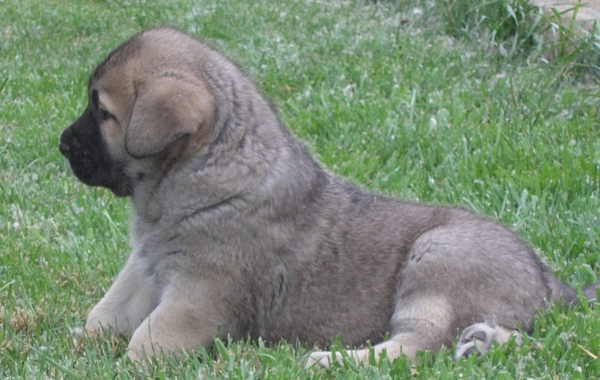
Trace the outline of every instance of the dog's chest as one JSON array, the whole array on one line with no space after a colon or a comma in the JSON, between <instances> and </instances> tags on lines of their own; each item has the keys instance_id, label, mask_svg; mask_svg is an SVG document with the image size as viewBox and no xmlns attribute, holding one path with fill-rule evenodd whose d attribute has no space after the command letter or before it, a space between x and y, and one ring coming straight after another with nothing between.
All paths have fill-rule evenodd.
<instances>
[{"instance_id":1,"label":"dog's chest","mask_svg":"<svg viewBox=\"0 0 600 380\"><path fill-rule=\"evenodd\" d=\"M139 221L133 224L131 241L132 249L131 257L134 261L139 270L147 279L158 282L164 269L165 260L182 252L182 248L177 242L179 235L176 231L159 226L154 226L141 223Z\"/></svg>"}]
</instances>

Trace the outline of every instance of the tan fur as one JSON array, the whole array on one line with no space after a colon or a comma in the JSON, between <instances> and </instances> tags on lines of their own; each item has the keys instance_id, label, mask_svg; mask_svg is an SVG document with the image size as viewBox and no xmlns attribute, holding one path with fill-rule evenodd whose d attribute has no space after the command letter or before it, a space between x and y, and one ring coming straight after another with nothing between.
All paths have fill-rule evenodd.
<instances>
[{"instance_id":1,"label":"tan fur","mask_svg":"<svg viewBox=\"0 0 600 380\"><path fill-rule=\"evenodd\" d=\"M270 105L241 70L212 48L182 33L168 29L153 29L140 33L110 54L98 67L89 81L90 103L80 118L62 133L60 147L79 179L90 185L107 187L120 196L130 196L133 204L132 250L126 265L101 301L89 313L86 326L89 335L115 331L131 336L127 355L136 361L146 355L211 346L215 336L276 342L283 340L327 347L338 336L343 344L356 347L372 342L377 358L384 350L389 358L452 345L461 331L471 326L459 344L462 353L486 352L495 336L503 340L515 328L531 329L534 315L551 301L573 302L576 292L558 281L522 240L501 225L463 209L416 204L368 193L324 171L277 118ZM335 357L326 350L309 355L306 363L328 365ZM348 351L348 355L360 362L368 356L368 350ZM492 317L498 328L482 323ZM382 343L385 334L392 338Z\"/></svg>"}]
</instances>

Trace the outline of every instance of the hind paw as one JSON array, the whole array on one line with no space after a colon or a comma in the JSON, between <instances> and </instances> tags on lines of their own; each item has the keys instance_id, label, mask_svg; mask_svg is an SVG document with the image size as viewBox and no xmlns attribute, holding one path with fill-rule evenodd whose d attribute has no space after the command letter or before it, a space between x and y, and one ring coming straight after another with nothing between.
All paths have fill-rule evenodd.
<instances>
[{"instance_id":1,"label":"hind paw","mask_svg":"<svg viewBox=\"0 0 600 380\"><path fill-rule=\"evenodd\" d=\"M461 335L457 344L454 356L456 360L462 357L466 357L475 354L480 356L486 354L491 348L495 340L500 346L508 341L512 336L515 336L515 340L519 346L522 342L522 337L517 331L509 330L498 325L494 316L490 316L482 323L476 323L466 328Z\"/></svg>"}]
</instances>

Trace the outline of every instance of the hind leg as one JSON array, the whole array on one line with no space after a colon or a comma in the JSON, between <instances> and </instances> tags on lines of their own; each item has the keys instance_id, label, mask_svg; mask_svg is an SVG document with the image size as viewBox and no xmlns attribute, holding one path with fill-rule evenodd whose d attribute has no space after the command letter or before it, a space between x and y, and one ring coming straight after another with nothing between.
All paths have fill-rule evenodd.
<instances>
[{"instance_id":1,"label":"hind leg","mask_svg":"<svg viewBox=\"0 0 600 380\"><path fill-rule=\"evenodd\" d=\"M553 277L549 277L548 271L530 248L508 230L492 222L474 217L470 214L456 211L457 216L451 223L423 233L413 244L409 252L406 264L399 275L393 315L390 322L390 331L392 339L374 347L377 358L385 350L391 359L401 354L413 357L418 350L437 350L443 346L450 347L460 331L475 324L464 336L465 341L458 346L469 352L468 341L473 342L474 349L479 349L478 337L484 337L489 344L481 346L481 351L488 349L493 340L502 342L519 326L526 331L531 329L534 315L545 307L546 301L556 297L555 291L564 290ZM309 363L328 364L335 358L328 351L311 355ZM347 355L358 361L364 360L369 352L364 350L352 350ZM490 315L494 316L502 328L481 324Z\"/></svg>"},{"instance_id":2,"label":"hind leg","mask_svg":"<svg viewBox=\"0 0 600 380\"><path fill-rule=\"evenodd\" d=\"M460 332L468 327L459 348L465 348L462 354L470 349L469 341L480 353L488 349L493 341L504 342L518 326L526 330L531 329L534 314L545 307L545 300L552 299L552 290L547 281L547 271L531 250L509 231L494 223L465 214L463 219L452 224L428 231L416 240L408 253L408 259L399 277L393 315L390 321L390 340L373 347L377 359L384 350L390 360L404 353L411 359L419 350L437 350L443 346L450 347ZM308 365L317 363L327 365L342 356L335 357L329 352L316 352L309 356ZM360 362L368 357L369 350L347 350L348 356ZM481 322L492 314L502 327L492 327ZM479 337L488 345L476 343Z\"/></svg>"},{"instance_id":3,"label":"hind leg","mask_svg":"<svg viewBox=\"0 0 600 380\"><path fill-rule=\"evenodd\" d=\"M384 353L386 358L391 361L405 353L411 360L415 355L417 351L423 350L421 343L417 336L411 336L408 334L398 334L389 340L374 346L372 349L376 360L378 361L382 358ZM326 367L330 366L334 360L342 364L344 356L340 352L335 353L335 359L333 359L334 354L329 351L318 351L310 354L307 358L305 363L305 367L311 367L316 364ZM345 355L353 360L358 364L368 359L371 349L361 349L359 350L346 350Z\"/></svg>"},{"instance_id":4,"label":"hind leg","mask_svg":"<svg viewBox=\"0 0 600 380\"><path fill-rule=\"evenodd\" d=\"M451 311L448 304L443 298L434 296L423 298L414 297L412 301L405 302L402 308L396 311L392 319L393 330L391 339L376 345L372 347L375 358L378 362L384 355L388 360L392 361L401 355L405 355L410 359L414 359L417 352L439 347L439 343L449 335ZM344 355L336 353L335 360L331 351L312 352L306 359L305 366L310 367L317 364L328 368L334 361L342 362ZM361 349L359 350L347 350L344 354L358 363L368 360L370 349Z\"/></svg>"}]
</instances>

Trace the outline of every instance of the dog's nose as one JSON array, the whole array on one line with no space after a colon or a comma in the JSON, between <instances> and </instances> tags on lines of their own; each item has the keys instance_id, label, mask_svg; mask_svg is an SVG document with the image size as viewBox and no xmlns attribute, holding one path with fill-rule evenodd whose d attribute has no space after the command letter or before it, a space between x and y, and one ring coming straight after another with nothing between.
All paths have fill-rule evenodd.
<instances>
[{"instance_id":1,"label":"dog's nose","mask_svg":"<svg viewBox=\"0 0 600 380\"><path fill-rule=\"evenodd\" d=\"M59 145L59 149L62 154L66 157L69 157L69 154L71 150L71 146L62 142L60 142Z\"/></svg>"}]
</instances>

